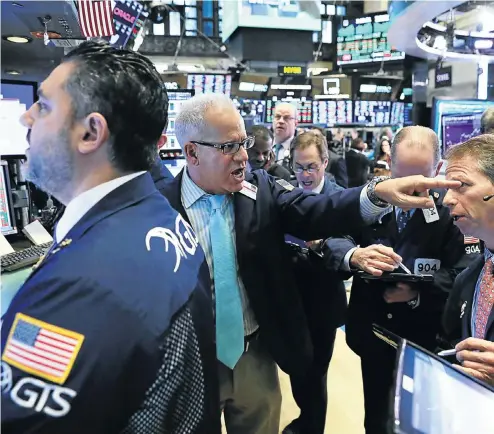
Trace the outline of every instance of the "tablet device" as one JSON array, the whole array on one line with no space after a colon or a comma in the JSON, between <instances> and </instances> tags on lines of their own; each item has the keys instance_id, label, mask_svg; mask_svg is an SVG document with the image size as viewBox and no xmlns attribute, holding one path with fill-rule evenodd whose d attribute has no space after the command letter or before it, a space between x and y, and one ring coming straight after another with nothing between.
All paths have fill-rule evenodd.
<instances>
[{"instance_id":1,"label":"tablet device","mask_svg":"<svg viewBox=\"0 0 494 434\"><path fill-rule=\"evenodd\" d=\"M494 408L494 388L455 368L448 362L413 343L403 339L398 351L392 423L389 431L394 434L446 434L485 433L493 432L492 412Z\"/></svg>"},{"instance_id":2,"label":"tablet device","mask_svg":"<svg viewBox=\"0 0 494 434\"><path fill-rule=\"evenodd\" d=\"M384 273L380 276L376 276L372 275L360 270L355 274L359 277L365 280L379 280L387 282L434 282L434 276L426 274L425 275L419 274L395 273Z\"/></svg>"}]
</instances>

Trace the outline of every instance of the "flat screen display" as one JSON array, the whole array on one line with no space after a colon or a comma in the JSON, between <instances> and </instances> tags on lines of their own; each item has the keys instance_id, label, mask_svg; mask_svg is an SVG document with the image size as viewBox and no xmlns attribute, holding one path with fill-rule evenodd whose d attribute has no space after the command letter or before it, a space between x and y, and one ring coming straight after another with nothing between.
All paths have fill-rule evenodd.
<instances>
[{"instance_id":1,"label":"flat screen display","mask_svg":"<svg viewBox=\"0 0 494 434\"><path fill-rule=\"evenodd\" d=\"M492 431L492 411L494 407L494 392L489 388L476 381L452 367L449 363L433 356L409 343L405 342L400 349L397 379L395 405L395 433L406 434L447 434L488 433Z\"/></svg>"},{"instance_id":2,"label":"flat screen display","mask_svg":"<svg viewBox=\"0 0 494 434\"><path fill-rule=\"evenodd\" d=\"M391 111L391 101L355 101L354 119L354 123L370 125L390 125Z\"/></svg>"},{"instance_id":3,"label":"flat screen display","mask_svg":"<svg viewBox=\"0 0 494 434\"><path fill-rule=\"evenodd\" d=\"M403 125L404 123L404 104L406 103L400 102L394 102L392 103L391 116L391 124L394 125Z\"/></svg>"},{"instance_id":4,"label":"flat screen display","mask_svg":"<svg viewBox=\"0 0 494 434\"><path fill-rule=\"evenodd\" d=\"M182 104L189 99L194 95L194 90L176 90L178 91L167 90L168 98L169 102L168 113L168 124L166 132L167 138L167 142L162 149L180 149L180 145L177 140L175 134L175 121L178 114L180 110Z\"/></svg>"},{"instance_id":5,"label":"flat screen display","mask_svg":"<svg viewBox=\"0 0 494 434\"><path fill-rule=\"evenodd\" d=\"M357 18L342 18L337 29L337 65L344 65L388 61L404 59L405 53L394 49L389 42L387 36L390 23L388 14L379 14L377 15L370 15Z\"/></svg>"},{"instance_id":6,"label":"flat screen display","mask_svg":"<svg viewBox=\"0 0 494 434\"><path fill-rule=\"evenodd\" d=\"M481 134L480 126L481 113L476 114L459 116L453 115L443 116L443 133L442 137L443 143L443 151L445 152L450 148L467 140Z\"/></svg>"},{"instance_id":7,"label":"flat screen display","mask_svg":"<svg viewBox=\"0 0 494 434\"><path fill-rule=\"evenodd\" d=\"M298 124L312 124L313 120L312 111L312 100L304 99L293 99L287 100L283 99L279 100L273 100L271 99L266 101L266 112L265 123L272 123L273 121L274 110L276 105L281 102L287 102L292 104L297 107L298 115Z\"/></svg>"},{"instance_id":8,"label":"flat screen display","mask_svg":"<svg viewBox=\"0 0 494 434\"><path fill-rule=\"evenodd\" d=\"M250 99L233 99L234 102L242 117L251 117L254 123L263 123L266 106L266 100Z\"/></svg>"},{"instance_id":9,"label":"flat screen display","mask_svg":"<svg viewBox=\"0 0 494 434\"><path fill-rule=\"evenodd\" d=\"M221 74L187 74L187 88L195 90L195 94L208 93L221 93L230 96L231 92L231 87L232 79L231 75Z\"/></svg>"},{"instance_id":10,"label":"flat screen display","mask_svg":"<svg viewBox=\"0 0 494 434\"><path fill-rule=\"evenodd\" d=\"M317 124L332 125L351 124L353 121L353 117L352 100L313 100L313 123Z\"/></svg>"},{"instance_id":11,"label":"flat screen display","mask_svg":"<svg viewBox=\"0 0 494 434\"><path fill-rule=\"evenodd\" d=\"M35 96L37 89L36 83L21 82L17 83L11 83L13 82L5 83L3 80L0 85L0 93L4 99L16 99L20 101L20 103L25 105L27 109L33 105L35 101Z\"/></svg>"},{"instance_id":12,"label":"flat screen display","mask_svg":"<svg viewBox=\"0 0 494 434\"><path fill-rule=\"evenodd\" d=\"M432 117L432 125L431 127L438 135L440 142L442 142L442 117L445 115L462 115L483 113L488 107L494 107L494 101L484 100L456 100L433 98Z\"/></svg>"},{"instance_id":13,"label":"flat screen display","mask_svg":"<svg viewBox=\"0 0 494 434\"><path fill-rule=\"evenodd\" d=\"M0 233L5 236L17 233L17 229L15 226L15 219L13 215L11 191L10 190L10 183L8 177L7 163L1 160L0 165Z\"/></svg>"},{"instance_id":14,"label":"flat screen display","mask_svg":"<svg viewBox=\"0 0 494 434\"><path fill-rule=\"evenodd\" d=\"M404 108L404 125L407 126L413 125L413 118L412 114L413 110L413 103L405 103Z\"/></svg>"}]
</instances>

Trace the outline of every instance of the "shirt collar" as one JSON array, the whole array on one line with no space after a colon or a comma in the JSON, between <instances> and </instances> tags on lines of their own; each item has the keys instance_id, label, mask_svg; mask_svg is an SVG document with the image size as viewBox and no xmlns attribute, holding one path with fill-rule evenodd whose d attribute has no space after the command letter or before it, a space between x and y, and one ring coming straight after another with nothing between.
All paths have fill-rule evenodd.
<instances>
[{"instance_id":1,"label":"shirt collar","mask_svg":"<svg viewBox=\"0 0 494 434\"><path fill-rule=\"evenodd\" d=\"M188 174L188 170L186 168L183 173L182 186L182 190L183 204L185 209L190 208L193 204L208 194L203 190L192 180Z\"/></svg>"},{"instance_id":2,"label":"shirt collar","mask_svg":"<svg viewBox=\"0 0 494 434\"><path fill-rule=\"evenodd\" d=\"M70 201L56 227L56 238L57 242L62 241L67 234L88 211L107 195L111 192L127 182L147 172L141 171L113 179L90 189L82 193Z\"/></svg>"},{"instance_id":3,"label":"shirt collar","mask_svg":"<svg viewBox=\"0 0 494 434\"><path fill-rule=\"evenodd\" d=\"M318 186L311 190L311 194L312 193L320 194L324 186L325 181L325 177L324 176ZM298 186L303 189L303 187L300 183Z\"/></svg>"}]
</instances>

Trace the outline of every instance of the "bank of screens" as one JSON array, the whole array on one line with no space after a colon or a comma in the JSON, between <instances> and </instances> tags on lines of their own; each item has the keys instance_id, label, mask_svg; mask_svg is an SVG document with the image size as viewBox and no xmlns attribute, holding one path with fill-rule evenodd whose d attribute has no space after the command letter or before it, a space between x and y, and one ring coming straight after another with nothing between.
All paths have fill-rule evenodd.
<instances>
[{"instance_id":1,"label":"bank of screens","mask_svg":"<svg viewBox=\"0 0 494 434\"><path fill-rule=\"evenodd\" d=\"M230 96L231 92L231 85L232 79L231 75L221 74L187 74L187 89L194 89L196 94L205 93L221 93Z\"/></svg>"},{"instance_id":2,"label":"bank of screens","mask_svg":"<svg viewBox=\"0 0 494 434\"><path fill-rule=\"evenodd\" d=\"M358 124L375 125L389 125L391 118L391 101L355 101L354 119L354 123Z\"/></svg>"},{"instance_id":3,"label":"bank of screens","mask_svg":"<svg viewBox=\"0 0 494 434\"><path fill-rule=\"evenodd\" d=\"M473 137L480 135L480 125L481 113L465 115L444 115L442 118L442 123L443 135L442 133L443 151L445 152L451 147L468 140Z\"/></svg>"},{"instance_id":4,"label":"bank of screens","mask_svg":"<svg viewBox=\"0 0 494 434\"><path fill-rule=\"evenodd\" d=\"M314 124L328 125L343 124L351 124L353 120L353 106L351 100L314 100L312 105L313 119Z\"/></svg>"},{"instance_id":5,"label":"bank of screens","mask_svg":"<svg viewBox=\"0 0 494 434\"><path fill-rule=\"evenodd\" d=\"M11 192L7 164L5 161L1 161L0 164L0 233L5 236L17 233L13 211L12 197Z\"/></svg>"},{"instance_id":6,"label":"bank of screens","mask_svg":"<svg viewBox=\"0 0 494 434\"><path fill-rule=\"evenodd\" d=\"M449 363L423 350L409 342L403 340L399 353L394 409L394 432L401 434L446 434L489 433L493 430L492 413L494 406L494 390L486 386L452 367Z\"/></svg>"},{"instance_id":7,"label":"bank of screens","mask_svg":"<svg viewBox=\"0 0 494 434\"><path fill-rule=\"evenodd\" d=\"M298 124L313 124L312 100L302 99L293 99L289 100L266 100L266 110L265 123L273 123L274 110L277 104L281 102L287 102L296 106L298 113Z\"/></svg>"},{"instance_id":8,"label":"bank of screens","mask_svg":"<svg viewBox=\"0 0 494 434\"><path fill-rule=\"evenodd\" d=\"M400 102L393 102L391 108L391 117L390 117L392 126L393 125L403 125L404 123L404 104L406 103Z\"/></svg>"},{"instance_id":9,"label":"bank of screens","mask_svg":"<svg viewBox=\"0 0 494 434\"><path fill-rule=\"evenodd\" d=\"M166 132L167 138L167 142L163 149L177 149L181 147L177 140L175 134L175 121L178 114L183 103L189 99L194 95L194 90L167 90L168 98L169 102L168 113L168 124Z\"/></svg>"}]
</instances>

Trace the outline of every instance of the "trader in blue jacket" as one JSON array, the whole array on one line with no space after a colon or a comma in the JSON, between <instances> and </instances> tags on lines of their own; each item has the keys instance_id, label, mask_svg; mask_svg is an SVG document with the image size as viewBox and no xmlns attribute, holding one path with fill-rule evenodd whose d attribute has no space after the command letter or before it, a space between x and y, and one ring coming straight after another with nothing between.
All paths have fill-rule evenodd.
<instances>
[{"instance_id":1,"label":"trader in blue jacket","mask_svg":"<svg viewBox=\"0 0 494 434\"><path fill-rule=\"evenodd\" d=\"M67 206L56 228L54 245L15 296L4 317L1 331L2 365L2 433L83 434L140 433L220 433L216 362L209 276L197 238L189 224L176 212L156 189L148 172L156 154L156 144L167 120L167 97L160 77L150 61L138 53L114 48L105 43L85 42L66 56L62 62L40 86L39 101L23 115L22 122L29 130L29 148L24 169L27 178Z\"/></svg>"},{"instance_id":2,"label":"trader in blue jacket","mask_svg":"<svg viewBox=\"0 0 494 434\"><path fill-rule=\"evenodd\" d=\"M414 192L437 186L454 187L459 184L420 177L374 182L365 187L323 195L308 194L283 180L271 177L263 170L247 172L248 150L254 143L254 138L247 136L242 118L230 98L221 94L202 94L185 102L175 122L175 131L188 165L169 185L164 193L170 203L196 231L213 279L214 303L221 405L223 409L228 434L278 434L281 400L276 363L288 374L305 374L312 363L313 352L305 315L286 251L285 233L306 240L314 240L337 234L354 232L386 211L389 203L426 206L427 198L413 196Z\"/></svg>"},{"instance_id":3,"label":"trader in blue jacket","mask_svg":"<svg viewBox=\"0 0 494 434\"><path fill-rule=\"evenodd\" d=\"M319 254L320 241L305 242L288 235L287 240L310 249L298 249L292 244L288 244L294 258L292 267L308 324L314 353L312 363L305 374L292 374L290 379L293 396L300 410L300 416L283 429L283 434L316 434L323 433L325 429L327 408L327 374L333 351L337 328L344 324L347 304L347 298L342 273L338 273L339 267L326 264ZM298 179L291 183L309 193L328 195L344 190L334 181L334 177L325 171L330 159L325 137L317 130L299 134L292 143L292 168ZM345 238L332 238L326 241L328 248L338 250L354 247L353 240Z\"/></svg>"}]
</instances>

